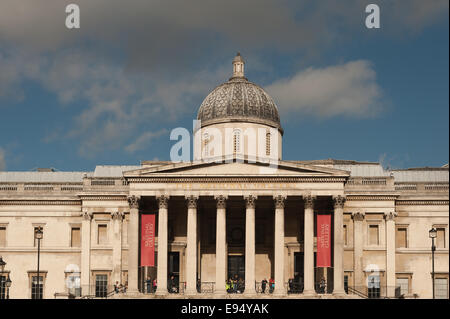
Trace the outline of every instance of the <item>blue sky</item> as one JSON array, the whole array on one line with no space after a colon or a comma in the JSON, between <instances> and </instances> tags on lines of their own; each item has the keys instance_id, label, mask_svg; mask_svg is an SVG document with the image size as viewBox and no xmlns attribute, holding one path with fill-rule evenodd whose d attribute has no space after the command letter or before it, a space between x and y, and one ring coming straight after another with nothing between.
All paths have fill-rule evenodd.
<instances>
[{"instance_id":1,"label":"blue sky","mask_svg":"<svg viewBox=\"0 0 450 319\"><path fill-rule=\"evenodd\" d=\"M137 165L142 160L169 160L169 151L174 142L169 140L170 129L182 126L190 129L202 100L213 88L227 80L231 74L231 61L238 50L246 60L246 76L271 94L279 108L284 131L283 158L290 160L309 160L330 158L381 162L385 167L402 168L448 164L449 144L449 84L448 1L376 2L381 8L381 28L368 30L364 24L366 2L358 0L337 1L245 1L198 1L188 2L128 1L126 6L120 1L44 1L38 6L35 1L4 0L0 5L0 170L29 170L39 167L52 167L64 171L93 170L95 166L108 164ZM78 31L65 29L65 4L78 3L81 11L81 27Z\"/></svg>"}]
</instances>

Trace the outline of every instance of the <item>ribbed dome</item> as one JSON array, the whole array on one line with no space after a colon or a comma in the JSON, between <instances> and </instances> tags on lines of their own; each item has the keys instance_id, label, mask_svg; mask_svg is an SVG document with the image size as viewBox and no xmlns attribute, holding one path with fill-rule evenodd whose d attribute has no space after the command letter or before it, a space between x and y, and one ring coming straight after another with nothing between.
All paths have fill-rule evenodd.
<instances>
[{"instance_id":1,"label":"ribbed dome","mask_svg":"<svg viewBox=\"0 0 450 319\"><path fill-rule=\"evenodd\" d=\"M197 118L201 123L202 127L215 123L232 122L249 122L265 124L277 128L282 131L279 115L277 107L272 99L262 88L255 84L250 82L244 77L243 68L244 63L239 53L233 61L234 70L233 75L227 82L222 84L217 87L205 98L200 107Z\"/></svg>"}]
</instances>

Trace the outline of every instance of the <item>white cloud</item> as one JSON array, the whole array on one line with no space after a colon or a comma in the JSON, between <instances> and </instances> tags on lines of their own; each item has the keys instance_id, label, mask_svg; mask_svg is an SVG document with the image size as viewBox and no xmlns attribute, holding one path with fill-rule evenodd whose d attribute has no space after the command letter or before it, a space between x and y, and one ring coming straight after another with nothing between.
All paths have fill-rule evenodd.
<instances>
[{"instance_id":1,"label":"white cloud","mask_svg":"<svg viewBox=\"0 0 450 319\"><path fill-rule=\"evenodd\" d=\"M376 74L370 62L362 60L350 62L340 65L323 68L309 68L296 74L292 78L278 80L266 88L269 94L274 98L282 113L297 111L312 114L321 117L328 117L342 115L357 117L369 117L375 115L380 111L382 94L380 87L376 84Z\"/></svg>"},{"instance_id":2,"label":"white cloud","mask_svg":"<svg viewBox=\"0 0 450 319\"><path fill-rule=\"evenodd\" d=\"M161 129L161 130L154 132L149 131L144 133L133 142L125 147L125 150L131 153L136 152L134 151L140 150L147 147L151 144L153 140L167 133L169 131L166 129Z\"/></svg>"},{"instance_id":3,"label":"white cloud","mask_svg":"<svg viewBox=\"0 0 450 319\"><path fill-rule=\"evenodd\" d=\"M0 171L2 171L6 169L6 167L5 152L1 147L0 150Z\"/></svg>"}]
</instances>

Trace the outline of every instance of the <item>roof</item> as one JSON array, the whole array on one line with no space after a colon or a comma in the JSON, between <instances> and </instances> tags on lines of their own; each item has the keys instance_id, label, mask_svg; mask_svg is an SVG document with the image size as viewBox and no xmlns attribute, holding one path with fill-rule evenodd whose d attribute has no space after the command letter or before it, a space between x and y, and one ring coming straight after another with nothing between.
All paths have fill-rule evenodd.
<instances>
[{"instance_id":1,"label":"roof","mask_svg":"<svg viewBox=\"0 0 450 319\"><path fill-rule=\"evenodd\" d=\"M449 168L435 168L425 167L423 168L414 168L398 170L392 170L396 182L449 182Z\"/></svg>"},{"instance_id":2,"label":"roof","mask_svg":"<svg viewBox=\"0 0 450 319\"><path fill-rule=\"evenodd\" d=\"M100 166L96 166L93 176L94 177L122 177L124 171L133 170L141 168L141 166L135 166L137 165L132 166L130 165L126 166L126 165L122 166L102 165L98 165Z\"/></svg>"},{"instance_id":3,"label":"roof","mask_svg":"<svg viewBox=\"0 0 450 319\"><path fill-rule=\"evenodd\" d=\"M49 182L47 183L54 182L52 183L58 182L62 183L65 182L71 183L72 182L82 182L84 173L89 175L93 174L90 172L27 172L29 171L22 172L17 171L15 172L0 172L0 182Z\"/></svg>"}]
</instances>

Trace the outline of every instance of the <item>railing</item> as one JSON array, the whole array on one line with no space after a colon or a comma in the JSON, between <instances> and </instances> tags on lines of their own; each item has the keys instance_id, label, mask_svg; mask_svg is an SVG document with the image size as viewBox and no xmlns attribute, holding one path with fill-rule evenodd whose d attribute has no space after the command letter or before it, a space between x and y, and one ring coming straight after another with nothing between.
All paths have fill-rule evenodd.
<instances>
[{"instance_id":1,"label":"railing","mask_svg":"<svg viewBox=\"0 0 450 319\"><path fill-rule=\"evenodd\" d=\"M215 289L215 282L201 282L200 285L197 285L197 291L200 293L213 293Z\"/></svg>"},{"instance_id":2,"label":"railing","mask_svg":"<svg viewBox=\"0 0 450 319\"><path fill-rule=\"evenodd\" d=\"M71 288L74 289L80 289L80 293L78 298L83 299L101 299L110 297L117 293L122 293L127 291L124 287L119 288L117 292L114 286L113 285L109 285L101 287L101 288L97 286L93 285L82 285L81 287L77 288Z\"/></svg>"},{"instance_id":3,"label":"railing","mask_svg":"<svg viewBox=\"0 0 450 319\"><path fill-rule=\"evenodd\" d=\"M380 285L379 287L373 287L361 286L349 287L347 288L348 294L352 294L357 295L363 298L370 299L383 299L398 298L402 298L400 291L400 286L384 286Z\"/></svg>"}]
</instances>

